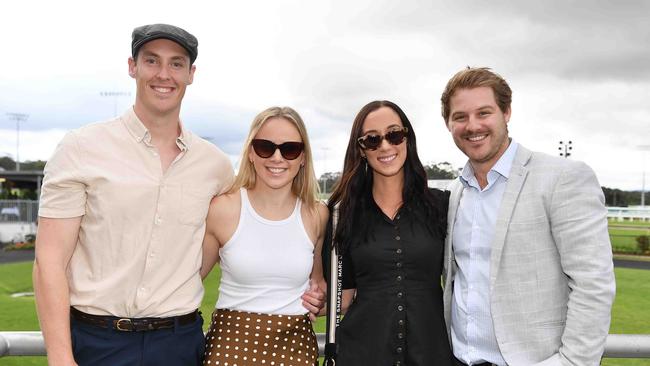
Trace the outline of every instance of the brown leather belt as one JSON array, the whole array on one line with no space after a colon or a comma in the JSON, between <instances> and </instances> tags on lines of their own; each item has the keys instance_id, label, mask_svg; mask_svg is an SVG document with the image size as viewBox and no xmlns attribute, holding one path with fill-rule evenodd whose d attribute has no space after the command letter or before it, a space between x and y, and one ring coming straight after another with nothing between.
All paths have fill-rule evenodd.
<instances>
[{"instance_id":1,"label":"brown leather belt","mask_svg":"<svg viewBox=\"0 0 650 366\"><path fill-rule=\"evenodd\" d=\"M71 317L78 321L102 328L111 328L118 331L130 332L149 331L173 328L178 321L178 325L187 325L193 323L199 315L199 311L196 310L188 314L174 317L160 318L123 318L111 316L102 316L90 314L83 312L71 307L70 312Z\"/></svg>"}]
</instances>

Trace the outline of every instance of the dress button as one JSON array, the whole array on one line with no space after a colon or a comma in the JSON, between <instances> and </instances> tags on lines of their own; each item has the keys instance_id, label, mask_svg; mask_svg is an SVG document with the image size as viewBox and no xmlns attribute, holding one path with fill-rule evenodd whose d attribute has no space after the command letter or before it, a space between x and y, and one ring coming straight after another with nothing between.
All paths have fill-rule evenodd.
<instances>
[{"instance_id":1,"label":"dress button","mask_svg":"<svg viewBox=\"0 0 650 366\"><path fill-rule=\"evenodd\" d=\"M402 262L397 262L396 265L397 268L401 268L403 266Z\"/></svg>"},{"instance_id":2,"label":"dress button","mask_svg":"<svg viewBox=\"0 0 650 366\"><path fill-rule=\"evenodd\" d=\"M396 251L397 254L402 254L402 249L400 248L399 247Z\"/></svg>"},{"instance_id":3,"label":"dress button","mask_svg":"<svg viewBox=\"0 0 650 366\"><path fill-rule=\"evenodd\" d=\"M399 281L397 282L402 281L402 276L400 275L399 274L396 278L396 280Z\"/></svg>"},{"instance_id":4,"label":"dress button","mask_svg":"<svg viewBox=\"0 0 650 366\"><path fill-rule=\"evenodd\" d=\"M404 334L402 333L398 333L397 336L398 339L402 339L404 338Z\"/></svg>"},{"instance_id":5,"label":"dress button","mask_svg":"<svg viewBox=\"0 0 650 366\"><path fill-rule=\"evenodd\" d=\"M396 351L398 354L403 352L403 348L402 347L398 347L397 346Z\"/></svg>"},{"instance_id":6,"label":"dress button","mask_svg":"<svg viewBox=\"0 0 650 366\"><path fill-rule=\"evenodd\" d=\"M400 312L404 310L404 309L403 305L398 305L397 309L399 310L397 311L401 311Z\"/></svg>"}]
</instances>

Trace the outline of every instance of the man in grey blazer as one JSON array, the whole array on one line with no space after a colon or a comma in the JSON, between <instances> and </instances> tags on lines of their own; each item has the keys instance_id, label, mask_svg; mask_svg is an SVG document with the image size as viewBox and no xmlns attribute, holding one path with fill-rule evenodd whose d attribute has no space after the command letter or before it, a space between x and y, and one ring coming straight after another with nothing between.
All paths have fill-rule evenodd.
<instances>
[{"instance_id":1,"label":"man in grey blazer","mask_svg":"<svg viewBox=\"0 0 650 366\"><path fill-rule=\"evenodd\" d=\"M530 151L509 137L507 127L511 114L511 89L503 78L487 68L466 68L450 79L442 96L442 115L457 147L469 158L460 177L452 183L443 274L445 317L457 365L598 365L601 359L610 323L610 313L615 291L612 257L603 193L593 171L583 163Z\"/></svg>"}]
</instances>

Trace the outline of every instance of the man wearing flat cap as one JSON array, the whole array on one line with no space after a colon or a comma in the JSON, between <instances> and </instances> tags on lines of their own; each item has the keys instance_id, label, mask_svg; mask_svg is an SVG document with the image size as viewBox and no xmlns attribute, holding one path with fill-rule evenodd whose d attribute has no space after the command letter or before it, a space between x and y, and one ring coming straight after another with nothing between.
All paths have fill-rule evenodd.
<instances>
[{"instance_id":1,"label":"man wearing flat cap","mask_svg":"<svg viewBox=\"0 0 650 366\"><path fill-rule=\"evenodd\" d=\"M137 90L135 104L121 116L108 121L88 125L67 133L46 166L39 211L39 221L33 279L38 313L45 340L50 365L200 365L204 352L203 321L198 311L204 292L199 272L201 264L201 246L210 199L228 187L234 172L228 158L220 149L186 129L179 116L185 89L193 80L198 43L194 36L182 29L171 25L155 24L139 27L133 31L132 56L128 62L130 76L136 80Z\"/></svg>"}]
</instances>

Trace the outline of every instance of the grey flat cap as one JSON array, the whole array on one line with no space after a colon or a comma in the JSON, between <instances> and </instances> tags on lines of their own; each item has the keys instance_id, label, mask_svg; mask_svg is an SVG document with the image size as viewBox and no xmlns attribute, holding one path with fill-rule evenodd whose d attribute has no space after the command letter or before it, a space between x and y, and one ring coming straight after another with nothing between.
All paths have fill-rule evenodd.
<instances>
[{"instance_id":1,"label":"grey flat cap","mask_svg":"<svg viewBox=\"0 0 650 366\"><path fill-rule=\"evenodd\" d=\"M133 30L132 37L132 55L135 59L140 48L147 42L157 39L168 39L177 43L187 50L192 65L198 56L198 41L196 37L181 28L172 25L164 24L152 24L138 27Z\"/></svg>"}]
</instances>

